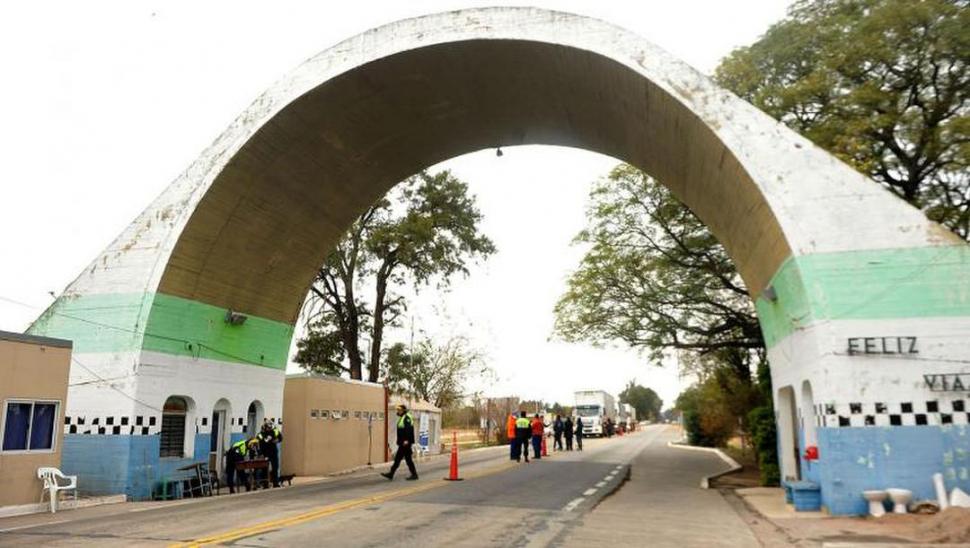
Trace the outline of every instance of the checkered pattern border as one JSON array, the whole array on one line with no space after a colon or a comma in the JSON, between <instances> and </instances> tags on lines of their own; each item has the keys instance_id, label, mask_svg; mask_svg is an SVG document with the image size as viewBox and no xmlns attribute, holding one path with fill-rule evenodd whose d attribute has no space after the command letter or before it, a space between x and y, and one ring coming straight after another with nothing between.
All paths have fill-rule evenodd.
<instances>
[{"instance_id":1,"label":"checkered pattern border","mask_svg":"<svg viewBox=\"0 0 970 548\"><path fill-rule=\"evenodd\" d=\"M890 426L919 426L923 425L936 426L955 424L961 425L970 424L970 402L966 399L949 399L902 402L860 402L819 404L814 407L814 419L817 427L837 428L842 427Z\"/></svg>"},{"instance_id":2,"label":"checkered pattern border","mask_svg":"<svg viewBox=\"0 0 970 548\"><path fill-rule=\"evenodd\" d=\"M100 435L133 435L138 436L159 434L161 429L161 415L119 416L93 416L67 415L64 421L64 434ZM245 417L231 417L230 422L230 433L246 433ZM195 432L202 434L211 432L210 417L202 417L196 419ZM282 420L270 418L277 424L282 424Z\"/></svg>"}]
</instances>

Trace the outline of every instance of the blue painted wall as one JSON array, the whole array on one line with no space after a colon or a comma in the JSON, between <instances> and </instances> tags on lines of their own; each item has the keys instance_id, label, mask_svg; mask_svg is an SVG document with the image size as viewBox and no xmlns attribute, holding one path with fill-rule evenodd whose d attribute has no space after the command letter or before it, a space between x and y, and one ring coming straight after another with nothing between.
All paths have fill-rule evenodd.
<instances>
[{"instance_id":1,"label":"blue painted wall","mask_svg":"<svg viewBox=\"0 0 970 548\"><path fill-rule=\"evenodd\" d=\"M132 436L116 436L64 434L61 469L65 474L78 476L78 488L80 493L97 495L127 493L127 470Z\"/></svg>"},{"instance_id":2,"label":"blue painted wall","mask_svg":"<svg viewBox=\"0 0 970 548\"><path fill-rule=\"evenodd\" d=\"M160 436L92 435L65 434L62 458L62 469L66 474L79 475L79 488L82 493L98 495L123 493L133 500L150 499L155 485L164 478L172 478L185 472L178 472L177 468L199 461L208 462L210 434L196 434L193 458L160 458Z\"/></svg>"},{"instance_id":3,"label":"blue painted wall","mask_svg":"<svg viewBox=\"0 0 970 548\"><path fill-rule=\"evenodd\" d=\"M849 427L818 429L820 460L815 466L819 471L823 503L832 514L866 514L867 505L861 494L862 490L895 487L914 491L914 500L937 500L931 478L934 473L943 473L947 490L958 487L970 493L970 426L963 425L935 426Z\"/></svg>"},{"instance_id":4,"label":"blue painted wall","mask_svg":"<svg viewBox=\"0 0 970 548\"><path fill-rule=\"evenodd\" d=\"M125 494L132 500L149 500L160 481L188 474L176 469L195 462L208 462L211 437L209 433L195 435L193 458L160 458L160 436L98 435L65 434L61 468L66 474L79 476L79 490L87 495ZM242 433L232 433L230 445L244 439L246 435Z\"/></svg>"},{"instance_id":5,"label":"blue painted wall","mask_svg":"<svg viewBox=\"0 0 970 548\"><path fill-rule=\"evenodd\" d=\"M807 461L804 457L807 447L804 429L799 429L798 434L799 459L800 463L801 479L817 483L821 483L821 466L818 461Z\"/></svg>"}]
</instances>

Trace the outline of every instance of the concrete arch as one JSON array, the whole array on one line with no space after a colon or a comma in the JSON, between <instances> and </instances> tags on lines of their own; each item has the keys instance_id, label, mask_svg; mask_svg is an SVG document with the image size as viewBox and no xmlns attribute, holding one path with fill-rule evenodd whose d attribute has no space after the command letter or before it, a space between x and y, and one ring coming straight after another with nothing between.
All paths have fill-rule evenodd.
<instances>
[{"instance_id":1,"label":"concrete arch","mask_svg":"<svg viewBox=\"0 0 970 548\"><path fill-rule=\"evenodd\" d=\"M477 149L524 144L553 144L589 149L624 160L659 178L707 224L733 257L757 304L777 386L797 386L801 379L813 377L818 401L842 401L852 397L839 376L854 366L841 341L857 331L922 333L937 328L925 318L970 328L970 265L969 247L879 186L644 39L608 23L575 15L529 8L493 8L449 12L396 22L361 34L312 57L259 97L146 211L81 274L30 331L70 339L88 366L106 378L128 378L136 398L158 393L160 384L182 382L187 374L212 384L227 376L281 392L262 397L267 415L280 417L282 371L299 307L321 259L356 215L398 181L433 163ZM867 383L899 387L896 376L917 377L925 366L900 361L873 370ZM78 405L104 406L99 384L77 389ZM223 321L228 309L249 316L242 326ZM970 356L966 343L945 349L945 356Z\"/></svg>"}]
</instances>

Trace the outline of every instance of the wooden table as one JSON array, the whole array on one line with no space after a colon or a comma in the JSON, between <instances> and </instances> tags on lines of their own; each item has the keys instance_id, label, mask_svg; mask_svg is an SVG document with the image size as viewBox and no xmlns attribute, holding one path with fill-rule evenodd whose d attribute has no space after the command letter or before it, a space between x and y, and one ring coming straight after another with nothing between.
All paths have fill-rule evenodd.
<instances>
[{"instance_id":1,"label":"wooden table","mask_svg":"<svg viewBox=\"0 0 970 548\"><path fill-rule=\"evenodd\" d=\"M266 489L270 488L269 473L269 460L265 458L257 458L250 460L244 460L236 464L236 470L241 471L247 471L247 490L255 489L257 481L261 481ZM256 479L256 472L263 469L264 473L261 480Z\"/></svg>"}]
</instances>

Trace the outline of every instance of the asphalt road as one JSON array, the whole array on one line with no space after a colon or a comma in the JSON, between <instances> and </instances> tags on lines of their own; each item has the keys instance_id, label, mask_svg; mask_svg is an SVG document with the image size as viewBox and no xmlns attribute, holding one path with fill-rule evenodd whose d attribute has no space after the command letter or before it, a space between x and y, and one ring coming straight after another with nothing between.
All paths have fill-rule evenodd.
<instances>
[{"instance_id":1,"label":"asphalt road","mask_svg":"<svg viewBox=\"0 0 970 548\"><path fill-rule=\"evenodd\" d=\"M509 462L507 448L472 451L461 457L462 482L445 482L448 460L443 458L419 464L420 481L404 482L402 473L391 483L371 470L338 479L240 495L162 503L133 503L0 520L0 546L48 545L57 546L158 546L187 543L247 546L384 546L388 545L461 546L545 546L562 544L601 499L619 489L629 474L631 461L646 451L663 447L670 435L662 427L651 427L637 434L608 440L588 440L584 452L561 453L529 464ZM694 468L681 471L700 479Z\"/></svg>"}]
</instances>

